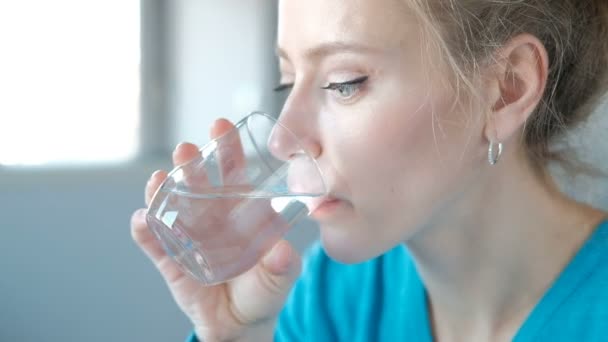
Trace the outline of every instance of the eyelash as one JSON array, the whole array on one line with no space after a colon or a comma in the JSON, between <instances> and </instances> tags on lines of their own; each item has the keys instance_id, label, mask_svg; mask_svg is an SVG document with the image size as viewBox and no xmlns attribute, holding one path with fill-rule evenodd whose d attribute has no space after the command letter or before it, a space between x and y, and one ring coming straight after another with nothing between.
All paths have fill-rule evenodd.
<instances>
[{"instance_id":1,"label":"eyelash","mask_svg":"<svg viewBox=\"0 0 608 342\"><path fill-rule=\"evenodd\" d=\"M273 89L273 91L278 92L282 92L289 89L293 88L294 84L292 83L288 84L281 84Z\"/></svg>"},{"instance_id":2,"label":"eyelash","mask_svg":"<svg viewBox=\"0 0 608 342\"><path fill-rule=\"evenodd\" d=\"M341 98L347 100L353 97L355 95L351 95L346 97L341 96L340 93L346 89L350 89L355 92L359 90L362 85L368 80L369 76L363 76L352 80L344 82L334 83L330 83L326 86L322 87L321 89L333 91L338 93ZM294 84L290 83L291 84L282 84L273 89L276 92L281 92L293 88Z\"/></svg>"},{"instance_id":3,"label":"eyelash","mask_svg":"<svg viewBox=\"0 0 608 342\"><path fill-rule=\"evenodd\" d=\"M330 90L336 92L340 99L345 100L350 99L355 96L358 91L359 91L361 86L368 80L368 76L363 76L349 81L338 83L331 83L321 89ZM352 94L347 96L343 96L343 92L347 90L354 92Z\"/></svg>"}]
</instances>

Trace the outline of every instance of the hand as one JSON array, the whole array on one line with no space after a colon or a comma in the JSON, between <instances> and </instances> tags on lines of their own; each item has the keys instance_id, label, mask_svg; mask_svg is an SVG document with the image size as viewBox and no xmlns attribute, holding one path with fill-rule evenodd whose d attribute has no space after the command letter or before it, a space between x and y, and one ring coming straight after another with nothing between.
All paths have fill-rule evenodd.
<instances>
[{"instance_id":1,"label":"hand","mask_svg":"<svg viewBox=\"0 0 608 342\"><path fill-rule=\"evenodd\" d=\"M225 283L213 286L204 286L198 281L183 273L178 266L165 252L159 242L147 226L145 217L147 209L140 209L134 213L131 222L132 237L152 261L159 271L167 284L177 304L192 322L199 337L206 341L238 340L252 338L265 338L272 339L276 317L283 306L287 296L301 270L301 259L287 241L279 241L255 266L245 273ZM181 165L198 156L200 151L194 144L180 144L173 154L174 165ZM153 174L145 189L146 204L149 205L152 195L167 176L167 172L161 170ZM226 120L221 119L216 121L211 130L211 137L215 138L232 129L233 125Z\"/></svg>"}]
</instances>

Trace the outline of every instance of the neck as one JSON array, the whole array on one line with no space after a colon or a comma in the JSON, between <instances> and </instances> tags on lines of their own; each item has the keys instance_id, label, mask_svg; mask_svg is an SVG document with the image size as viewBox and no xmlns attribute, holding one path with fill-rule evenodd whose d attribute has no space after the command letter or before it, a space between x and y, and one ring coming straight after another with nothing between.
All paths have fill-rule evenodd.
<instances>
[{"instance_id":1,"label":"neck","mask_svg":"<svg viewBox=\"0 0 608 342\"><path fill-rule=\"evenodd\" d=\"M427 290L435 336L447 341L462 337L488 340L495 340L499 335L514 334L532 309L579 248L584 243L604 213L569 199L560 193L555 185L544 177L540 177L527 163L504 159L501 164L488 171L485 178L478 178L475 184L444 208L427 227L406 243L414 258L419 272Z\"/></svg>"}]
</instances>

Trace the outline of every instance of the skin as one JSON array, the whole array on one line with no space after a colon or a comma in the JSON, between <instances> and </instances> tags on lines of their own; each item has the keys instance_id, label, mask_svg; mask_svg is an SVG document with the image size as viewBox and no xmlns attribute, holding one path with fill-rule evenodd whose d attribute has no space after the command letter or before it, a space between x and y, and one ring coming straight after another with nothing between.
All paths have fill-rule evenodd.
<instances>
[{"instance_id":1,"label":"skin","mask_svg":"<svg viewBox=\"0 0 608 342\"><path fill-rule=\"evenodd\" d=\"M471 107L453 107L454 101L463 99L447 85L449 70L421 38L420 25L402 0L307 1L281 0L279 4L278 48L282 84L293 84L279 120L301 138L305 148L318 162L332 195L341 201L332 213L319 218L321 241L328 256L349 264L371 259L402 243L409 248L426 287L434 337L439 341L511 340L531 310L606 213L572 200L561 194L546 173L535 172L527 159L521 139L525 122L539 103L546 85L548 64L547 52L540 41L531 35L516 36L496 51L495 60L474 82L481 96L473 99ZM230 328L240 327L239 338L271 336L276 314L295 277L280 274L293 274L299 259L284 241L275 260L282 267L259 268L278 278L273 306L264 307L264 303L247 303L252 293L264 294L268 287L248 288L224 297L210 292L198 297L169 283L182 306L189 309L205 298L228 298L237 304L236 317L244 317ZM206 309L185 310L202 336L229 336L219 328L199 317ZM489 141L503 142L505 150L497 166L489 166L487 155ZM341 91L321 89L331 83L349 81L366 75L365 83ZM286 157L299 152L276 137L273 143L275 154ZM196 152L186 143L175 152L183 158L192 157ZM163 178L163 173L155 175L148 189L155 189ZM134 231L144 235L141 222L135 220ZM243 314L241 307L258 307Z\"/></svg>"}]
</instances>

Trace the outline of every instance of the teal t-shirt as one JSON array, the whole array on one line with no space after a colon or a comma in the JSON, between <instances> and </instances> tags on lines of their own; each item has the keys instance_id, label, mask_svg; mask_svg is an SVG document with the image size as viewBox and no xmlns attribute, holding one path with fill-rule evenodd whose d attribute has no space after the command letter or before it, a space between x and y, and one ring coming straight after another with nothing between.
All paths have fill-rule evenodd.
<instances>
[{"instance_id":1,"label":"teal t-shirt","mask_svg":"<svg viewBox=\"0 0 608 342\"><path fill-rule=\"evenodd\" d=\"M433 342L426 302L426 291L406 247L399 246L379 257L361 264L347 265L336 262L329 258L317 244L308 251L303 273L293 289L280 316L275 341L347 341L351 342L388 341L402 341ZM608 221L600 224L543 296L516 334L514 341L608 341Z\"/></svg>"}]
</instances>

